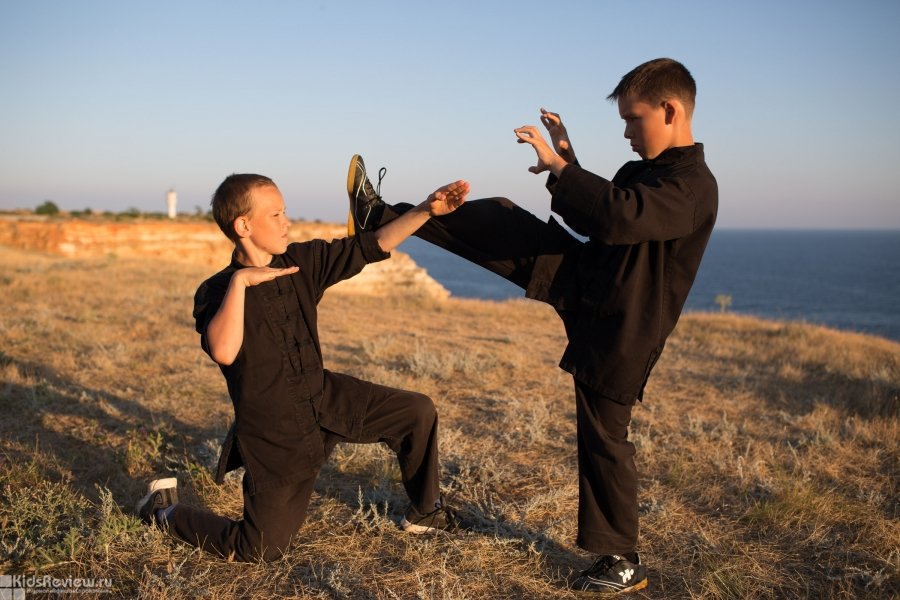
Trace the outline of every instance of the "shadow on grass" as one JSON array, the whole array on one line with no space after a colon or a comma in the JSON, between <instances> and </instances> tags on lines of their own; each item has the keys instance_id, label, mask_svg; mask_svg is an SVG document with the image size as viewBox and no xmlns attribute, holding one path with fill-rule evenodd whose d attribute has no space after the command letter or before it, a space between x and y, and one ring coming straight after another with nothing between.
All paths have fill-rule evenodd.
<instances>
[{"instance_id":1,"label":"shadow on grass","mask_svg":"<svg viewBox=\"0 0 900 600\"><path fill-rule=\"evenodd\" d=\"M566 588L566 577L574 571L586 568L590 564L586 554L563 545L543 531L520 522L497 518L482 506L465 500L462 495L450 495L444 497L448 506L452 507L459 517L461 528L456 534L447 536L420 536L436 540L448 549L464 545L474 537L479 536L502 542L512 542L517 549L524 553L535 552L541 555L540 568L543 579L554 582L561 590ZM341 470L330 461L323 468L316 482L315 489L318 494L332 498L345 505L351 513L360 509L360 499L378 497L367 502L381 508L387 507L386 517L392 521L400 533L399 524L409 504L409 500L398 483L379 489L370 472ZM412 560L406 564L396 565L397 557L391 556L391 568L415 570L421 566ZM523 587L521 596L517 596L515 589L509 588L507 597L529 597ZM452 464L443 464L445 473L454 471ZM496 573L484 573L485 577L494 578ZM501 543L498 547L503 548L509 544ZM414 534L402 534L418 538Z\"/></svg>"},{"instance_id":2,"label":"shadow on grass","mask_svg":"<svg viewBox=\"0 0 900 600\"><path fill-rule=\"evenodd\" d=\"M98 501L97 483L109 489L127 513L132 509L134 500L144 494L147 477L171 472L176 468L172 463L172 456L189 455L194 446L210 438L220 439L225 433L215 428L199 428L186 424L173 415L154 412L139 403L106 391L83 386L43 365L4 357L4 364L13 364L35 384L29 387L9 382L0 383L0 396L4 409L0 415L0 450L14 464L26 464L39 453L53 458L43 467L51 478L68 481L74 489L93 501ZM129 468L138 473L129 475Z\"/></svg>"}]
</instances>

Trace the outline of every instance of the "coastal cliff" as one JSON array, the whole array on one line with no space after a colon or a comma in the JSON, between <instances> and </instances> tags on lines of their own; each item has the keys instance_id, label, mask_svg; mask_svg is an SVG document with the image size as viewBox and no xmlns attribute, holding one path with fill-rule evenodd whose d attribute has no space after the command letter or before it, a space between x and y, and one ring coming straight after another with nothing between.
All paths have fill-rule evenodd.
<instances>
[{"instance_id":1,"label":"coastal cliff","mask_svg":"<svg viewBox=\"0 0 900 600\"><path fill-rule=\"evenodd\" d=\"M226 265L233 247L213 222L196 220L163 221L142 219L125 221L65 219L52 219L35 216L7 216L0 219L0 245L80 259L113 256L123 258L150 258L185 261L210 267L211 272ZM358 275L331 288L335 292L376 295L401 294L441 299L447 298L450 293L404 253L395 251L391 259L369 265ZM298 221L291 224L290 237L293 242L319 238L329 240L345 235L344 226L316 222Z\"/></svg>"}]
</instances>

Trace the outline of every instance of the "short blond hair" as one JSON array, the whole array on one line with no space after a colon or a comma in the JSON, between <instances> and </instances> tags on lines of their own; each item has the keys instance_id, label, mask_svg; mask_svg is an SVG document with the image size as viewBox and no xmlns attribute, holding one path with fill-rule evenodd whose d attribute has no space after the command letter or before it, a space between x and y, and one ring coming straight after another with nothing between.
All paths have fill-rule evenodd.
<instances>
[{"instance_id":1,"label":"short blond hair","mask_svg":"<svg viewBox=\"0 0 900 600\"><path fill-rule=\"evenodd\" d=\"M225 235L234 242L238 242L238 237L234 229L233 224L236 219L249 213L252 208L252 192L255 188L268 186L277 187L272 179L263 175L253 174L232 174L221 183L213 195L211 201L212 214L216 222Z\"/></svg>"}]
</instances>

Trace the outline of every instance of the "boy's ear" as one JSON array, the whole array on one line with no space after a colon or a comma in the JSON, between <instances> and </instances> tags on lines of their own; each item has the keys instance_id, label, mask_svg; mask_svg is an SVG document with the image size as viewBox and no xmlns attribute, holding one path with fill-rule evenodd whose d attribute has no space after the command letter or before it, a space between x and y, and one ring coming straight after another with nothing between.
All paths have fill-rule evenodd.
<instances>
[{"instance_id":1,"label":"boy's ear","mask_svg":"<svg viewBox=\"0 0 900 600\"><path fill-rule=\"evenodd\" d=\"M676 120L682 122L686 121L687 115L684 105L678 98L671 98L663 101L662 106L665 111L665 123L669 125L673 124Z\"/></svg>"},{"instance_id":2,"label":"boy's ear","mask_svg":"<svg viewBox=\"0 0 900 600\"><path fill-rule=\"evenodd\" d=\"M666 125L671 125L675 120L676 115L679 111L680 107L675 104L681 104L675 99L668 99L663 102L663 106L665 113L665 121Z\"/></svg>"},{"instance_id":3,"label":"boy's ear","mask_svg":"<svg viewBox=\"0 0 900 600\"><path fill-rule=\"evenodd\" d=\"M238 237L243 238L250 236L250 229L248 220L246 216L240 216L234 220L233 225L234 230Z\"/></svg>"}]
</instances>

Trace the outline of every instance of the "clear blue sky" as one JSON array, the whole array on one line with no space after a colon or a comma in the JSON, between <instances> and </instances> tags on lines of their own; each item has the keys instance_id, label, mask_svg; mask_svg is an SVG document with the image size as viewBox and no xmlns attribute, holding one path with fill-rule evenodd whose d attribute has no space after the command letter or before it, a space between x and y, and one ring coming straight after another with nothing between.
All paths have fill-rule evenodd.
<instances>
[{"instance_id":1,"label":"clear blue sky","mask_svg":"<svg viewBox=\"0 0 900 600\"><path fill-rule=\"evenodd\" d=\"M49 198L65 209L165 211L165 191L174 186L183 212L207 207L209 196L224 176L233 172L257 172L272 176L283 190L291 217L340 221L345 217L345 171L352 153L362 153L370 169L389 167L382 191L389 201L415 201L439 185L461 177L471 181L474 197L506 195L542 217L550 213L542 176L528 174L534 151L515 142L513 128L536 123L541 105L561 113L583 166L610 178L621 164L632 159L615 106L604 99L624 73L645 60L665 55L685 62L699 83L694 131L720 184L720 227L900 228L900 111L900 1L845 2L599 1L309 2L162 1L145 3L1 0L0 13L0 209L32 208Z\"/></svg>"}]
</instances>

